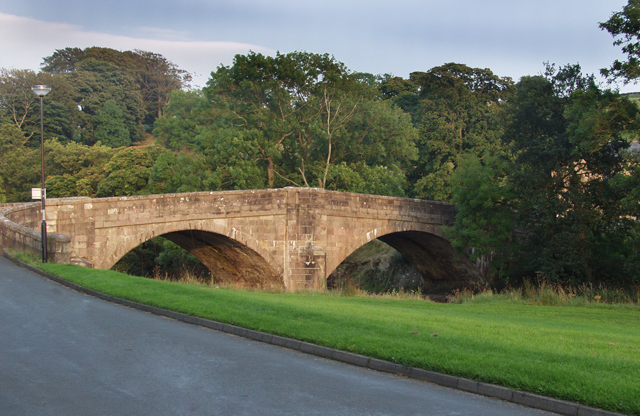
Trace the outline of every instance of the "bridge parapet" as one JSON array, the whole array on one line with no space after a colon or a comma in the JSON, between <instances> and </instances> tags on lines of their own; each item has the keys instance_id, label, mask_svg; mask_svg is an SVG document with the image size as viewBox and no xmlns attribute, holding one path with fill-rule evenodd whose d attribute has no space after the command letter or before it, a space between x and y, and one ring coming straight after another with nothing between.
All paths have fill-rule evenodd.
<instances>
[{"instance_id":1,"label":"bridge parapet","mask_svg":"<svg viewBox=\"0 0 640 416\"><path fill-rule=\"evenodd\" d=\"M41 211L41 204L38 202L35 203L15 204L7 204L0 207L0 248L10 248L18 251L28 253L40 257L42 253L42 236L40 231ZM47 234L47 257L51 262L64 264L69 262L69 255L70 237L68 236L56 233Z\"/></svg>"}]
</instances>

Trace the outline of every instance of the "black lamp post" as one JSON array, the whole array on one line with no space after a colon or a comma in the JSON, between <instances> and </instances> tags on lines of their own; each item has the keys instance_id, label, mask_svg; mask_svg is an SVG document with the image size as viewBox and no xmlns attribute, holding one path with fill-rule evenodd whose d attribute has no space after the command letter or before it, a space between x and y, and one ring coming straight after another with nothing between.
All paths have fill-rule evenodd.
<instances>
[{"instance_id":1,"label":"black lamp post","mask_svg":"<svg viewBox=\"0 0 640 416\"><path fill-rule=\"evenodd\" d=\"M45 212L45 185L44 162L44 150L43 127L43 97L51 91L51 87L44 85L37 85L31 88L34 93L40 97L41 133L40 142L41 140L41 200L42 222L41 227L42 249L42 259L45 264L47 261L47 234Z\"/></svg>"}]
</instances>

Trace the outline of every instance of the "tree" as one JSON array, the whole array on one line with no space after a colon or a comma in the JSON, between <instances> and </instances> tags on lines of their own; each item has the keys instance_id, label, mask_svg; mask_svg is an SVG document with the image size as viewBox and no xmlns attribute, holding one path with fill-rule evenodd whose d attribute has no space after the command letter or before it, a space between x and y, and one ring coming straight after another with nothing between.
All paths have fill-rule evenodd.
<instances>
[{"instance_id":1,"label":"tree","mask_svg":"<svg viewBox=\"0 0 640 416\"><path fill-rule=\"evenodd\" d=\"M350 172L359 174L359 179L367 183L367 187L359 192L370 191L377 194L405 196L407 184L405 174L415 159L417 152L414 144L417 139L417 131L413 127L409 116L389 102L363 98L359 103L354 112L330 137L327 133L326 145L319 141L321 151L330 144L330 139L334 141L334 150L330 153L331 159L321 160L316 171L323 168L325 176L321 182L322 187L329 189L349 190L340 186L342 173ZM375 178L389 182L385 184L376 184L369 182Z\"/></svg>"},{"instance_id":2,"label":"tree","mask_svg":"<svg viewBox=\"0 0 640 416\"><path fill-rule=\"evenodd\" d=\"M258 143L259 132L251 129L237 129L232 127L220 128L204 128L202 132L198 137L198 143L212 171L212 175L206 183L211 189L224 190L259 189L267 187L267 177L263 166L260 166L261 155Z\"/></svg>"},{"instance_id":3,"label":"tree","mask_svg":"<svg viewBox=\"0 0 640 416\"><path fill-rule=\"evenodd\" d=\"M45 98L44 115L44 121L45 139L57 138L61 142L65 143L69 141L80 141L81 132L78 127L80 125L84 115L78 107L80 97L72 85L68 76L60 75L52 75L45 73L38 73L39 82L51 86L52 90ZM39 131L36 131L35 138L39 139Z\"/></svg>"},{"instance_id":4,"label":"tree","mask_svg":"<svg viewBox=\"0 0 640 416\"><path fill-rule=\"evenodd\" d=\"M16 168L20 166L14 158L25 155L23 149L24 137L22 132L13 122L0 122L0 201L3 203L8 201L13 203L15 196L14 191L11 181L12 177L15 180Z\"/></svg>"},{"instance_id":5,"label":"tree","mask_svg":"<svg viewBox=\"0 0 640 416\"><path fill-rule=\"evenodd\" d=\"M149 180L150 189L152 193L167 193L194 192L208 190L214 190L209 186L211 173L204 157L198 154L181 152L175 153L169 150L164 150L156 159L150 173Z\"/></svg>"},{"instance_id":6,"label":"tree","mask_svg":"<svg viewBox=\"0 0 640 416\"><path fill-rule=\"evenodd\" d=\"M97 193L97 197L118 196L126 196L144 194L148 193L148 184L151 171L155 161L163 149L156 146L149 147L129 147L123 148L116 152L110 160L105 164L103 168L105 176L100 182L98 186Z\"/></svg>"},{"instance_id":7,"label":"tree","mask_svg":"<svg viewBox=\"0 0 640 416\"><path fill-rule=\"evenodd\" d=\"M382 97L391 101L410 115L414 126L418 127L421 114L421 109L419 93L419 86L411 79L405 79L401 77L396 77L388 76L381 83L378 88Z\"/></svg>"},{"instance_id":8,"label":"tree","mask_svg":"<svg viewBox=\"0 0 640 416\"><path fill-rule=\"evenodd\" d=\"M110 148L102 145L88 146L75 142L62 143L56 140L45 141L45 151L46 179L45 186L50 197L66 197L83 196L96 197L98 184L105 177L104 166L116 152Z\"/></svg>"},{"instance_id":9,"label":"tree","mask_svg":"<svg viewBox=\"0 0 640 416\"><path fill-rule=\"evenodd\" d=\"M114 265L113 269L130 275L137 276L152 277L156 274L161 273L162 277L168 279L180 279L187 270L190 276L194 276L202 279L210 280L210 271L194 256L176 244L162 237L155 237L141 244L126 254Z\"/></svg>"},{"instance_id":10,"label":"tree","mask_svg":"<svg viewBox=\"0 0 640 416\"><path fill-rule=\"evenodd\" d=\"M16 150L21 148L24 144L25 140L22 132L18 126L13 123L6 122L2 122L0 125L0 161L3 161L6 155Z\"/></svg>"},{"instance_id":11,"label":"tree","mask_svg":"<svg viewBox=\"0 0 640 416\"><path fill-rule=\"evenodd\" d=\"M62 143L55 139L44 141L45 165L45 186L50 197L78 196L95 196L99 181L104 177L103 167L113 154L112 150L104 146L95 146L91 147L73 142ZM21 132L14 124L0 124L0 172L7 201L12 202L28 201L30 197L30 188L35 187L40 187L41 176L40 157L40 148L33 148L25 146L21 143Z\"/></svg>"},{"instance_id":12,"label":"tree","mask_svg":"<svg viewBox=\"0 0 640 416\"><path fill-rule=\"evenodd\" d=\"M53 90L44 98L44 125L45 139L57 138L62 141L72 140L76 137L79 111L75 102L76 94L68 81L64 76L42 73L36 74L29 70L10 70L2 69L0 75L0 117L15 124L23 132L25 144L34 147L39 147L40 141L40 113L39 98L31 89L34 85L41 84L49 85Z\"/></svg>"},{"instance_id":13,"label":"tree","mask_svg":"<svg viewBox=\"0 0 640 416\"><path fill-rule=\"evenodd\" d=\"M517 197L510 177L513 167L513 156L507 151L492 155L487 154L480 157L474 154L468 154L461 158L459 167L452 176L450 182L453 188L451 202L457 205L456 223L445 231L453 246L461 251L473 247L472 260L480 256L491 256L493 273L502 274L512 258L511 245L515 228Z\"/></svg>"},{"instance_id":14,"label":"tree","mask_svg":"<svg viewBox=\"0 0 640 416\"><path fill-rule=\"evenodd\" d=\"M30 189L33 187L40 187L41 178L40 159L40 149L27 147L23 145L20 131L15 125L7 124L2 124L0 130L0 139L3 143L3 151L0 155L0 178L2 178L5 197L7 202L21 202L29 200L31 194Z\"/></svg>"},{"instance_id":15,"label":"tree","mask_svg":"<svg viewBox=\"0 0 640 416\"><path fill-rule=\"evenodd\" d=\"M640 0L629 0L627 5L623 7L622 11L614 13L607 22L600 22L599 27L603 30L608 31L613 37L618 38L612 43L616 46L622 46L622 50L627 56L626 61L615 60L610 68L600 70L603 75L612 79L622 79L624 83L635 82L640 75Z\"/></svg>"},{"instance_id":16,"label":"tree","mask_svg":"<svg viewBox=\"0 0 640 416\"><path fill-rule=\"evenodd\" d=\"M68 75L82 68L83 62L91 60L110 64L115 66L118 71L134 80L142 101L145 114L144 122L147 126L152 126L156 118L160 116L163 108L168 100L168 94L172 91L181 89L188 86L192 76L187 72L179 68L160 54L139 50L121 52L110 48L92 47L83 50L78 48L71 48L59 49L52 55L43 59L42 70L46 73Z\"/></svg>"},{"instance_id":17,"label":"tree","mask_svg":"<svg viewBox=\"0 0 640 416\"><path fill-rule=\"evenodd\" d=\"M411 74L410 83L404 84L405 91L415 90L420 101L419 110L413 114L414 122L419 127L419 138L417 142L419 153L417 164L410 174L410 179L413 183L412 195L420 198L446 201L450 200L452 187L449 182L459 163L459 159L471 153L481 157L486 152L496 152L500 146L500 137L502 133L501 115L503 103L513 93L513 83L510 78L500 78L487 69L471 68L461 64L450 63L443 66L436 67L425 73L417 72ZM405 98L406 105L415 106Z\"/></svg>"},{"instance_id":18,"label":"tree","mask_svg":"<svg viewBox=\"0 0 640 416\"><path fill-rule=\"evenodd\" d=\"M152 126L157 118L161 116L164 106L168 101L169 94L173 91L180 90L188 85L191 80L191 76L188 72L178 68L176 65L161 55L156 53L139 50L133 51L137 57L136 73L147 115L145 123Z\"/></svg>"},{"instance_id":19,"label":"tree","mask_svg":"<svg viewBox=\"0 0 640 416\"><path fill-rule=\"evenodd\" d=\"M163 115L156 120L153 132L158 142L168 149L175 150L197 150L197 136L207 127L215 123L219 117L209 100L204 97L201 91L191 91L175 90L168 94L168 102L163 109Z\"/></svg>"},{"instance_id":20,"label":"tree","mask_svg":"<svg viewBox=\"0 0 640 416\"><path fill-rule=\"evenodd\" d=\"M93 145L96 140L94 136L94 118L103 107L107 101L114 100L122 110L122 120L129 133L129 142L137 142L141 137L141 131L142 121L145 113L141 96L134 79L119 70L115 65L95 60L86 60L81 62L76 70L70 76L71 82L77 94L77 104L84 115L78 121L81 127L82 141L86 144Z\"/></svg>"},{"instance_id":21,"label":"tree","mask_svg":"<svg viewBox=\"0 0 640 416\"><path fill-rule=\"evenodd\" d=\"M131 144L130 134L123 120L123 115L122 110L118 105L116 101L112 99L105 102L103 106L96 114L93 118L94 130L94 140L99 141L103 144L109 147L118 147L127 146Z\"/></svg>"},{"instance_id":22,"label":"tree","mask_svg":"<svg viewBox=\"0 0 640 416\"><path fill-rule=\"evenodd\" d=\"M33 71L27 70L8 69L2 68L0 71L0 109L5 117L9 120L17 127L24 132L24 140L26 143L35 131L35 126L29 125L29 116L33 109L38 103L38 98L30 88L38 83L36 75Z\"/></svg>"},{"instance_id":23,"label":"tree","mask_svg":"<svg viewBox=\"0 0 640 416\"><path fill-rule=\"evenodd\" d=\"M75 71L76 67L82 60L86 59L86 53L82 49L68 47L64 49L59 49L52 55L43 59L42 67L42 71L53 74L68 74Z\"/></svg>"},{"instance_id":24,"label":"tree","mask_svg":"<svg viewBox=\"0 0 640 416\"><path fill-rule=\"evenodd\" d=\"M416 152L413 144L415 133L408 117L390 103L380 101L375 87L370 85L370 77L349 72L343 64L328 56L299 52L269 57L259 54L237 55L231 67L219 67L204 90L206 97L218 111L216 125L202 130L198 136L204 152L218 160L214 175L222 182L227 180L247 182L239 174L238 163L247 171L264 170L262 175L252 175L252 182L256 184L255 178L262 177L268 187L292 185L331 188L330 178L336 179L339 172L345 172L339 165L364 162L369 166L377 165L402 166L401 158L412 158ZM239 157L231 156L236 163L225 163L213 154L232 154L236 149L240 149ZM361 168L350 172L365 172ZM218 151L209 151L214 146Z\"/></svg>"},{"instance_id":25,"label":"tree","mask_svg":"<svg viewBox=\"0 0 640 416\"><path fill-rule=\"evenodd\" d=\"M0 204L3 203L7 202L6 198L6 194L4 188L4 181L0 176Z\"/></svg>"},{"instance_id":26,"label":"tree","mask_svg":"<svg viewBox=\"0 0 640 416\"><path fill-rule=\"evenodd\" d=\"M457 186L453 200L457 202L460 210L451 234L458 248L466 244L501 255L504 264L509 264L511 277L524 278L539 275L550 281L561 281L577 283L607 281L622 285L637 282L640 276L630 264L637 264L638 224L636 220L638 200L631 201L637 173L633 158L626 150L638 133L638 107L626 98L610 90L601 90L590 76L582 76L578 65L559 68L547 67L546 76L523 77L517 85L517 94L508 104L508 124L503 138L505 153L500 158L466 163L457 176Z\"/></svg>"},{"instance_id":27,"label":"tree","mask_svg":"<svg viewBox=\"0 0 640 416\"><path fill-rule=\"evenodd\" d=\"M337 82L349 74L343 64L326 55L319 55L296 52L285 55L278 53L273 57L251 52L247 55L235 55L233 66L229 67L221 66L212 76L204 90L207 97L215 104L221 105L230 112L230 119L234 127L255 130L254 141L266 170L268 187L274 187L277 171L286 151L295 145L296 126L319 114L318 108L309 109L309 100L323 100L318 95L318 87L322 90L322 84Z\"/></svg>"}]
</instances>

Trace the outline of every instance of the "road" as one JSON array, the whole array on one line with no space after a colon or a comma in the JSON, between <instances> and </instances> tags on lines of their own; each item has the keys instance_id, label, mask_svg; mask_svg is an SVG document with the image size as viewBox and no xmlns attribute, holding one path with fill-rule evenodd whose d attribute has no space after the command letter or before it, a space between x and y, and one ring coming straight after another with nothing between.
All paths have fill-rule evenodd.
<instances>
[{"instance_id":1,"label":"road","mask_svg":"<svg viewBox=\"0 0 640 416\"><path fill-rule=\"evenodd\" d=\"M360 368L249 340L127 308L78 293L17 266L0 256L0 415L58 416L91 415L426 415L530 416L551 414L459 391Z\"/></svg>"}]
</instances>

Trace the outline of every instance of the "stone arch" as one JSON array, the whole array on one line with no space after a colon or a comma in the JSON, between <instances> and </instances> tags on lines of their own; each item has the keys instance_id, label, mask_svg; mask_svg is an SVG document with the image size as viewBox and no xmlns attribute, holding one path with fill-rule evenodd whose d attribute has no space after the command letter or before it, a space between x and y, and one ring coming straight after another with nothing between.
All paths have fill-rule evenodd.
<instances>
[{"instance_id":1,"label":"stone arch","mask_svg":"<svg viewBox=\"0 0 640 416\"><path fill-rule=\"evenodd\" d=\"M220 282L231 283L243 287L278 288L283 287L283 268L274 258L273 254L260 245L259 242L237 229L216 223L210 219L201 221L155 224L151 226L134 226L127 230L127 235L118 236L111 232L107 239L107 247L113 247L104 268L110 268L127 253L142 243L155 237L162 236L177 244L198 258L214 275Z\"/></svg>"},{"instance_id":2,"label":"stone arch","mask_svg":"<svg viewBox=\"0 0 640 416\"><path fill-rule=\"evenodd\" d=\"M429 292L447 292L458 288L476 286L484 281L479 269L474 265L466 255L457 253L445 237L440 226L418 223L397 223L390 226L373 229L354 239L354 244L332 263L329 269L332 273L350 254L370 241L377 239L389 245L399 252L420 272L424 279L423 289Z\"/></svg>"}]
</instances>

